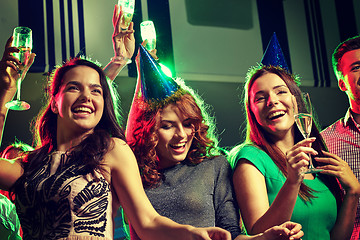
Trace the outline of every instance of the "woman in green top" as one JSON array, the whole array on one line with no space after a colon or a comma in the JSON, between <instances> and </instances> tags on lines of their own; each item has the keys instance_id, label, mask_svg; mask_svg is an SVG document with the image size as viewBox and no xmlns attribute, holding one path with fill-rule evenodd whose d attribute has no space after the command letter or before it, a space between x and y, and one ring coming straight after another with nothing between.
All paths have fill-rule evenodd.
<instances>
[{"instance_id":1,"label":"woman in green top","mask_svg":"<svg viewBox=\"0 0 360 240\"><path fill-rule=\"evenodd\" d=\"M326 152L326 147L314 123L312 128L311 137L304 140L295 124L294 112L303 102L300 96L301 92L295 81L295 77L282 68L278 67L261 65L250 70L246 82L244 99L247 116L247 138L244 144L237 146L231 151L230 158L234 170L233 181L243 221L249 234L255 234L261 232L270 227L285 221L291 220L302 224L304 233L303 239L348 239L351 235L355 217L357 201L360 194L360 185L346 162L334 155ZM309 154L316 156L314 165L323 171L316 174L303 174L309 163ZM342 195L337 179L346 193Z\"/></svg>"},{"instance_id":2,"label":"woman in green top","mask_svg":"<svg viewBox=\"0 0 360 240\"><path fill-rule=\"evenodd\" d=\"M5 196L2 194L0 194L0 239L18 240L22 239L20 235L20 222L17 214L15 205Z\"/></svg>"}]
</instances>

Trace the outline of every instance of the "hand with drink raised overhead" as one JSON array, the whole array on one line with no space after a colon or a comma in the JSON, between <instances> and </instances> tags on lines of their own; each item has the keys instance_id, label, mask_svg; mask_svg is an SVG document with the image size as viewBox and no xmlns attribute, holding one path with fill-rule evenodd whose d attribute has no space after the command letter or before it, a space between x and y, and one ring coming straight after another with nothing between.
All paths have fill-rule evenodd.
<instances>
[{"instance_id":1,"label":"hand with drink raised overhead","mask_svg":"<svg viewBox=\"0 0 360 240\"><path fill-rule=\"evenodd\" d=\"M115 5L112 21L113 23L114 31L112 36L113 40L113 46L115 54L115 57L121 57L129 59L133 56L135 48L135 44L134 31L133 27L134 23L130 21L130 24L128 28L124 30L121 26L122 19L124 13L121 6L117 5Z\"/></svg>"},{"instance_id":2,"label":"hand with drink raised overhead","mask_svg":"<svg viewBox=\"0 0 360 240\"><path fill-rule=\"evenodd\" d=\"M124 30L121 26L122 18L124 13L121 6L115 5L112 21L114 29L112 36L113 47L114 51L114 56L109 63L105 66L104 71L107 76L113 81L119 73L127 64L131 62L130 60L132 57L135 50L135 42L133 26L133 22L131 22L128 28Z\"/></svg>"},{"instance_id":3,"label":"hand with drink raised overhead","mask_svg":"<svg viewBox=\"0 0 360 240\"><path fill-rule=\"evenodd\" d=\"M157 55L157 49L155 48L153 49L149 51L148 51L151 56L156 60L158 61L159 59ZM149 40L145 40L140 44L144 47L145 47L148 41Z\"/></svg>"},{"instance_id":4,"label":"hand with drink raised overhead","mask_svg":"<svg viewBox=\"0 0 360 240\"><path fill-rule=\"evenodd\" d=\"M16 47L12 47L13 37L12 35L7 41L5 45L5 49L2 58L0 62L0 144L1 141L5 119L6 119L7 110L8 110L5 106L6 103L12 100L17 90L17 84L16 82L19 77L19 73L20 67L24 67L24 70L22 71L23 79L34 61L35 53L31 53L29 60L25 66L22 66L21 62L17 58L13 56L13 53L19 52L19 49Z\"/></svg>"},{"instance_id":5,"label":"hand with drink raised overhead","mask_svg":"<svg viewBox=\"0 0 360 240\"><path fill-rule=\"evenodd\" d=\"M3 56L0 62L0 87L2 91L5 90L13 90L14 95L15 93L17 88L16 87L16 82L19 77L19 72L20 68L24 67L24 71L22 72L23 76L24 77L31 66L33 62L35 57L35 53L31 53L30 58L27 64L28 65L22 66L22 65L20 61L11 53L13 53L20 52L18 48L12 46L13 39L12 35L7 41L5 46L5 50L4 51Z\"/></svg>"}]
</instances>

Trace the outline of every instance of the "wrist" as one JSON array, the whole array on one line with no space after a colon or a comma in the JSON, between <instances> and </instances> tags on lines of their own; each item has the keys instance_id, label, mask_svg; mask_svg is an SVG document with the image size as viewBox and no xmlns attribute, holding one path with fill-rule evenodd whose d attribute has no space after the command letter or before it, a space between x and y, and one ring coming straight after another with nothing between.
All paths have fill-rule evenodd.
<instances>
[{"instance_id":1,"label":"wrist","mask_svg":"<svg viewBox=\"0 0 360 240\"><path fill-rule=\"evenodd\" d=\"M266 240L267 239L264 235L264 233L258 233L260 234L252 235L251 239L254 240Z\"/></svg>"},{"instance_id":2,"label":"wrist","mask_svg":"<svg viewBox=\"0 0 360 240\"><path fill-rule=\"evenodd\" d=\"M358 187L354 188L345 189L345 195L350 196L357 198L359 198L360 196L360 188Z\"/></svg>"},{"instance_id":3,"label":"wrist","mask_svg":"<svg viewBox=\"0 0 360 240\"><path fill-rule=\"evenodd\" d=\"M287 185L291 187L299 188L301 185L303 181L303 177L301 176L292 178L288 176L288 177L285 181L284 185Z\"/></svg>"},{"instance_id":4,"label":"wrist","mask_svg":"<svg viewBox=\"0 0 360 240\"><path fill-rule=\"evenodd\" d=\"M10 96L14 96L17 90L17 87L15 86L7 86L5 87L0 87L0 95L2 96L6 96L6 97Z\"/></svg>"},{"instance_id":5,"label":"wrist","mask_svg":"<svg viewBox=\"0 0 360 240\"><path fill-rule=\"evenodd\" d=\"M110 61L117 64L126 65L131 63L132 62L131 59L123 56L115 56L109 60L112 60Z\"/></svg>"}]
</instances>

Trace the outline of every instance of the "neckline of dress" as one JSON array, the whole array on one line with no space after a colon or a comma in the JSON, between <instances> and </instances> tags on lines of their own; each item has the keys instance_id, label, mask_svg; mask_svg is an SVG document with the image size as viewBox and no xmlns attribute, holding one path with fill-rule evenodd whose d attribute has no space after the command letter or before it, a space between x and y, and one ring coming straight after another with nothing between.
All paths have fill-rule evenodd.
<instances>
[{"instance_id":1,"label":"neckline of dress","mask_svg":"<svg viewBox=\"0 0 360 240\"><path fill-rule=\"evenodd\" d=\"M49 154L49 157L56 156L60 156L65 155L68 153L66 151L62 151L56 150L52 152Z\"/></svg>"},{"instance_id":2,"label":"neckline of dress","mask_svg":"<svg viewBox=\"0 0 360 240\"><path fill-rule=\"evenodd\" d=\"M49 155L56 154L63 154L67 152L65 151L56 150L50 153L52 154Z\"/></svg>"}]
</instances>

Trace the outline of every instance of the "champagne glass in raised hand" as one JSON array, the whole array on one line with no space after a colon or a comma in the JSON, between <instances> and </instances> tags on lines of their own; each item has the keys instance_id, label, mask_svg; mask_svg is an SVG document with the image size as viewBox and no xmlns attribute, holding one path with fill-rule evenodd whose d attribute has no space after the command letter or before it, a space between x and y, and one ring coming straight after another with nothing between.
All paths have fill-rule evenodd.
<instances>
[{"instance_id":1,"label":"champagne glass in raised hand","mask_svg":"<svg viewBox=\"0 0 360 240\"><path fill-rule=\"evenodd\" d=\"M147 40L145 47L148 51L151 51L155 49L156 47L156 31L154 25L154 24L152 21L148 20L149 21L145 21L141 22L140 26L141 32L141 36L143 41Z\"/></svg>"},{"instance_id":2,"label":"champagne glass in raised hand","mask_svg":"<svg viewBox=\"0 0 360 240\"><path fill-rule=\"evenodd\" d=\"M309 137L311 132L312 126L312 117L313 119L312 111L312 107L310 97L308 93L302 93L302 98L304 102L304 105L299 104L298 107L298 112L295 116L295 121L297 126L299 130L302 134L305 139ZM316 169L313 165L312 161L312 157L309 153L309 159L310 157L308 169L306 171L302 172L306 174L311 173L316 173L321 171L320 169Z\"/></svg>"},{"instance_id":3,"label":"champagne glass in raised hand","mask_svg":"<svg viewBox=\"0 0 360 240\"><path fill-rule=\"evenodd\" d=\"M23 74L26 66L30 59L32 47L32 30L27 27L15 27L13 34L13 45L19 49L19 52L13 53L15 57L17 57L21 63L18 71L19 77L17 80L17 92L16 99L6 103L5 105L8 109L21 111L26 110L30 108L30 106L27 102L20 100L21 86L22 81L25 74Z\"/></svg>"},{"instance_id":4,"label":"champagne glass in raised hand","mask_svg":"<svg viewBox=\"0 0 360 240\"><path fill-rule=\"evenodd\" d=\"M121 19L121 29L123 30L127 30L133 17L135 6L135 0L118 0L118 5L121 6L122 12L123 10L123 15Z\"/></svg>"},{"instance_id":5,"label":"champagne glass in raised hand","mask_svg":"<svg viewBox=\"0 0 360 240\"><path fill-rule=\"evenodd\" d=\"M145 21L142 21L140 25L141 35L144 45L144 42L146 46L142 45L148 50L150 54L155 60L159 60L159 59L156 55L156 32L155 27L153 21L149 20ZM163 73L169 77L172 77L172 73L170 69L162 63L158 62L160 66Z\"/></svg>"}]
</instances>

